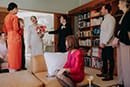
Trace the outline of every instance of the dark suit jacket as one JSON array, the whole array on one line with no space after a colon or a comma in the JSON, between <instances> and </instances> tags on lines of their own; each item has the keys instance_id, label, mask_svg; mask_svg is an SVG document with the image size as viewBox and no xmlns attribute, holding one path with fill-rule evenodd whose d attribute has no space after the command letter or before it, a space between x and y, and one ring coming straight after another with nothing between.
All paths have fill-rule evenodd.
<instances>
[{"instance_id":1,"label":"dark suit jacket","mask_svg":"<svg viewBox=\"0 0 130 87\"><path fill-rule=\"evenodd\" d=\"M49 31L49 34L58 34L59 35L58 42L58 51L61 52L66 52L66 49L65 40L68 35L72 35L72 29L70 24L66 23L66 25L64 26L61 24L57 30L53 31Z\"/></svg>"},{"instance_id":2,"label":"dark suit jacket","mask_svg":"<svg viewBox=\"0 0 130 87\"><path fill-rule=\"evenodd\" d=\"M121 23L122 24L119 24L117 28L118 28L116 35L119 39L120 41L121 42L127 45L130 45L130 40L128 36L128 32L130 32L130 8L126 13ZM118 33L119 31L119 35Z\"/></svg>"}]
</instances>

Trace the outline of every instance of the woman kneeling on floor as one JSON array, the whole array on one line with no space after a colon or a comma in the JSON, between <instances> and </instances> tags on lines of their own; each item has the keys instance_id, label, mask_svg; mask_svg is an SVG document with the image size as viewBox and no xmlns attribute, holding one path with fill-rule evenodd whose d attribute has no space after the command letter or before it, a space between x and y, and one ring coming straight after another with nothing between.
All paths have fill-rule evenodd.
<instances>
[{"instance_id":1,"label":"woman kneeling on floor","mask_svg":"<svg viewBox=\"0 0 130 87\"><path fill-rule=\"evenodd\" d=\"M76 84L74 83L81 82L84 78L85 77L84 70L84 57L83 52L79 49L78 48L78 43L76 39L73 35L70 35L66 37L66 45L68 52L68 57L66 62L63 68L64 69L60 69L57 74L57 76L56 74L57 78L59 81L63 86L64 87L76 87Z\"/></svg>"}]
</instances>

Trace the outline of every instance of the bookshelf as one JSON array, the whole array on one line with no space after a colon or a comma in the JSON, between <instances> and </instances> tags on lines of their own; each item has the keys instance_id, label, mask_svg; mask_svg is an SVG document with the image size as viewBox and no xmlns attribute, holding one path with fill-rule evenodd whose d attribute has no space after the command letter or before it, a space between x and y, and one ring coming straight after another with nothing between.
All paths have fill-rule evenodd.
<instances>
[{"instance_id":1,"label":"bookshelf","mask_svg":"<svg viewBox=\"0 0 130 87\"><path fill-rule=\"evenodd\" d=\"M9 13L8 12L6 8L4 8L0 7L0 19L1 17L0 22L0 32L2 32L4 21L5 16Z\"/></svg>"},{"instance_id":2,"label":"bookshelf","mask_svg":"<svg viewBox=\"0 0 130 87\"><path fill-rule=\"evenodd\" d=\"M79 44L80 48L83 48L84 46L85 53L84 51L85 55L84 54L85 58L84 56L85 59L85 65L91 67L95 68L100 69L102 65L101 58L101 51L99 47L99 43L100 29L100 25L103 19L103 17L100 13L100 10L98 10L102 8L98 8L94 9L91 9L87 12L76 15L78 16L78 30L79 28L78 36Z\"/></svg>"},{"instance_id":3,"label":"bookshelf","mask_svg":"<svg viewBox=\"0 0 130 87\"><path fill-rule=\"evenodd\" d=\"M99 47L99 42L100 30L100 26L103 20L103 17L100 12L101 8L103 4L108 4L108 3L112 5L112 14L113 16L118 9L118 1L116 0L92 0L92 1L76 8L69 11L69 15L73 16L74 18L73 25L74 23L75 34L78 37L80 48L84 50L85 65L93 68L100 69L101 69L102 65L101 56L101 49Z\"/></svg>"}]
</instances>

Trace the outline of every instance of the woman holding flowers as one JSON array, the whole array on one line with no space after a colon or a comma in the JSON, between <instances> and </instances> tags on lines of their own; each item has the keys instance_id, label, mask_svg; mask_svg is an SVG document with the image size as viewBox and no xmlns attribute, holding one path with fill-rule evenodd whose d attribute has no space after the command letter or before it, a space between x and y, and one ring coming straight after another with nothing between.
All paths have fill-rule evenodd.
<instances>
[{"instance_id":1,"label":"woman holding flowers","mask_svg":"<svg viewBox=\"0 0 130 87\"><path fill-rule=\"evenodd\" d=\"M28 37L27 41L28 47L29 48L31 52L31 56L39 55L43 55L43 45L42 38L44 35L44 33L46 26L45 26L38 24L38 22L36 16L31 16L32 25L30 25L28 30L28 34L27 39Z\"/></svg>"}]
</instances>

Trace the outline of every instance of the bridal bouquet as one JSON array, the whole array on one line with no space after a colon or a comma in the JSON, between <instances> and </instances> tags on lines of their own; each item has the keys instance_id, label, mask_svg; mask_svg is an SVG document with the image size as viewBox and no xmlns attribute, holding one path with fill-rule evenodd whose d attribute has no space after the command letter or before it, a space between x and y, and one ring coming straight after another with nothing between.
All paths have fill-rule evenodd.
<instances>
[{"instance_id":1,"label":"bridal bouquet","mask_svg":"<svg viewBox=\"0 0 130 87\"><path fill-rule=\"evenodd\" d=\"M46 27L45 25L41 26L37 26L36 29L37 32L41 39L44 35L44 34Z\"/></svg>"}]
</instances>

